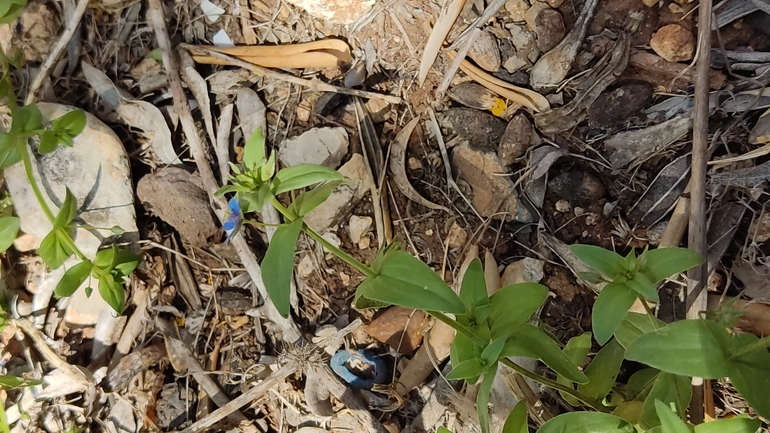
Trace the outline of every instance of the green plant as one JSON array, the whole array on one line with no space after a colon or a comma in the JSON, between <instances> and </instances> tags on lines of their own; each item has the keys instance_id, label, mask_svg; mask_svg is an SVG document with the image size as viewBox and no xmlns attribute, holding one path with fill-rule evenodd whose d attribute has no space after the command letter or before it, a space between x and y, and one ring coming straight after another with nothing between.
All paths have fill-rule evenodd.
<instances>
[{"instance_id":1,"label":"green plant","mask_svg":"<svg viewBox=\"0 0 770 433\"><path fill-rule=\"evenodd\" d=\"M656 283L701 263L703 259L693 251L679 248L647 250L637 257L633 251L624 257L597 247L574 245L571 250L594 271L580 276L595 283L606 283L593 308L593 335L602 347L584 369L580 369L591 349L591 332L573 338L563 346L549 335L535 316L548 297L549 289L541 284L529 283L512 285L488 295L481 261L473 259L464 275L457 294L428 266L393 243L381 249L368 266L326 241L303 222L303 217L326 199L344 179L336 172L319 166L301 165L276 171L275 155L266 156L264 136L258 129L245 144L243 169L234 165L230 183L219 190L220 195L231 193L245 213L260 211L265 203L272 203L284 217L284 223L278 227L261 265L269 298L284 317L290 314L290 288L297 237L303 231L366 277L356 290L354 304L358 309L393 305L423 310L458 331L449 352L453 369L447 378L480 383L476 401L482 433L489 432L488 399L499 362L522 375L559 391L566 401L579 410L551 419L540 428L539 433L660 431L665 433L682 431L691 396L691 376L714 379L728 377L760 415L770 416L769 402L760 396L770 385L770 337L761 338L733 332L735 313L724 312L715 316L724 320L702 319L664 324L654 317L647 301L658 302ZM703 433L729 428L731 432L752 433L759 421L742 417L741 421L725 420L696 426ZM538 358L556 374L556 381L534 373L513 362L510 357ZM520 433L527 430L526 408L520 405L512 412L504 428L504 433ZM616 384L623 360L633 360L650 366L633 374L626 384ZM645 305L647 314L627 312L637 298ZM286 193L291 203L284 205L277 196Z\"/></svg>"},{"instance_id":2,"label":"green plant","mask_svg":"<svg viewBox=\"0 0 770 433\"><path fill-rule=\"evenodd\" d=\"M7 390L15 390L27 387L42 385L43 381L32 379L28 379L14 376L0 375L0 389ZM0 404L0 433L6 433L10 431L6 418L4 406Z\"/></svg>"},{"instance_id":3,"label":"green plant","mask_svg":"<svg viewBox=\"0 0 770 433\"><path fill-rule=\"evenodd\" d=\"M0 169L5 169L19 163L23 164L31 188L44 214L52 226L52 230L41 242L38 252L43 261L52 269L58 269L74 253L81 261L67 270L55 290L55 296L71 296L77 288L92 276L98 279L98 292L119 315L123 310L125 294L124 281L139 263L139 257L114 245L99 252L92 262L77 247L72 237L76 228L81 227L89 229L94 228L75 224L78 208L77 201L68 188L65 197L56 216L50 209L33 174L32 161L28 148L40 155L52 152L60 145L72 147L74 138L84 130L87 119L83 110L74 110L54 120L48 125L44 125L41 110L34 104L18 107L9 71L11 66L18 67L18 58L12 59L0 53L0 64L2 71L0 78L0 98L4 100L11 113L11 127L9 131L0 133ZM21 225L20 218L13 216L0 217L0 252L7 250L14 242ZM112 227L112 232L118 234L123 231L118 227ZM88 288L86 293L90 296L92 288Z\"/></svg>"},{"instance_id":4,"label":"green plant","mask_svg":"<svg viewBox=\"0 0 770 433\"><path fill-rule=\"evenodd\" d=\"M27 0L0 0L0 24L4 24L13 22L22 12L24 8L27 4Z\"/></svg>"}]
</instances>

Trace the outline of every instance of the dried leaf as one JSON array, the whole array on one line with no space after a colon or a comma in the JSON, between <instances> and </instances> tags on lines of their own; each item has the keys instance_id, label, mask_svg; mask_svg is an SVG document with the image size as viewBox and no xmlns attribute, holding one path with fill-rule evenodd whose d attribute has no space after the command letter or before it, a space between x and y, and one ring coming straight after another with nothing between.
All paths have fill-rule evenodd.
<instances>
[{"instance_id":1,"label":"dried leaf","mask_svg":"<svg viewBox=\"0 0 770 433\"><path fill-rule=\"evenodd\" d=\"M636 165L664 149L689 132L692 127L692 118L685 116L681 116L663 123L638 130L626 131L613 135L604 142L605 148L611 152L610 160L614 171L629 165Z\"/></svg>"},{"instance_id":2,"label":"dried leaf","mask_svg":"<svg viewBox=\"0 0 770 433\"><path fill-rule=\"evenodd\" d=\"M449 211L446 207L431 202L420 195L410 183L407 177L405 167L406 147L412 132L419 122L419 118L415 118L400 131L391 145L391 150L390 169L394 176L394 180L397 186L406 197L422 205L431 209Z\"/></svg>"},{"instance_id":3,"label":"dried leaf","mask_svg":"<svg viewBox=\"0 0 770 433\"><path fill-rule=\"evenodd\" d=\"M229 55L262 67L275 68L327 68L340 66L349 63L352 59L349 46L344 41L336 39L326 39L308 43L272 46L246 46L224 47L205 47L215 51ZM223 65L229 65L227 61L209 56L192 56L197 63Z\"/></svg>"},{"instance_id":4,"label":"dried leaf","mask_svg":"<svg viewBox=\"0 0 770 433\"><path fill-rule=\"evenodd\" d=\"M460 13L464 5L466 0L451 0L442 11L429 37L424 50L417 82L422 86L427 75L437 56L446 37Z\"/></svg>"},{"instance_id":5,"label":"dried leaf","mask_svg":"<svg viewBox=\"0 0 770 433\"><path fill-rule=\"evenodd\" d=\"M550 105L544 96L534 91L516 86L492 76L478 68L464 59L459 68L474 80L488 89L518 104L526 107L536 112L542 112L550 109ZM452 59L455 54L450 51L449 55Z\"/></svg>"},{"instance_id":6,"label":"dried leaf","mask_svg":"<svg viewBox=\"0 0 770 433\"><path fill-rule=\"evenodd\" d=\"M163 164L173 165L181 163L174 149L169 128L161 111L151 103L140 100L128 99L121 95L119 90L106 75L86 62L82 62L83 72L87 80L108 106L112 107L126 124L143 131L148 141L147 146L150 147Z\"/></svg>"},{"instance_id":7,"label":"dried leaf","mask_svg":"<svg viewBox=\"0 0 770 433\"><path fill-rule=\"evenodd\" d=\"M216 137L214 133L213 121L207 83L197 71L193 61L188 52L184 50L177 50L181 61L181 74L183 79L197 101L199 105L203 118L207 133L212 144L216 143Z\"/></svg>"}]
</instances>

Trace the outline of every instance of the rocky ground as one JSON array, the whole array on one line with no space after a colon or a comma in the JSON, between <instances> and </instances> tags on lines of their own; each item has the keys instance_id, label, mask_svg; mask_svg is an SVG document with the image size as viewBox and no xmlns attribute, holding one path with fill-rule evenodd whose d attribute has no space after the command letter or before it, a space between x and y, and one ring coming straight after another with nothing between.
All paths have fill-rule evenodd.
<instances>
[{"instance_id":1,"label":"rocky ground","mask_svg":"<svg viewBox=\"0 0 770 433\"><path fill-rule=\"evenodd\" d=\"M63 271L49 271L35 251L47 230L20 184L24 171L5 170L5 214L21 215L23 233L2 262L6 323L2 336L3 374L45 380L46 385L1 391L10 431L194 431L213 426L212 431L433 431L439 426L475 432L474 387L443 380L451 337L423 313L398 307L363 311L352 308L353 293L364 277L309 238L299 237L290 321L275 320L266 305L258 268L273 234L269 226L245 225L241 241L227 242L210 195L242 158L245 140L261 126L282 167L312 162L337 170L350 179L305 219L308 225L367 264L382 246L395 240L453 284L466 258L479 256L502 285L531 281L549 286L552 295L539 316L561 342L591 329L590 310L597 293L577 279L566 244L586 243L624 252L649 246L686 246L691 161L698 3L685 0L444 0L204 0L200 2L31 1L16 21L0 25L0 45L6 53L21 52L22 66L13 76L20 97L39 102L45 116L53 117L62 103L91 113L74 155L39 160L53 190L66 185L81 199L95 196L90 224L99 227L121 226L126 232L120 240L142 255L143 261L130 280L125 312L117 317L99 296L51 297ZM738 326L762 336L768 333L770 211L767 182L770 178L770 16L758 0L729 0L715 5L709 73L707 220L710 308L733 298L751 307ZM371 390L355 390L325 367L331 354L348 349L362 349L386 362L391 378ZM494 432L517 399L532 399L552 415L567 408L558 393L536 388L534 394L512 394L504 382L492 399ZM746 405L726 383L713 382L708 398L712 418L742 411ZM683 316L682 284L668 283L657 313L663 319ZM253 65L254 52L216 51L229 46L282 46ZM279 223L277 213L251 215L261 223ZM309 51L288 49L289 44L317 42ZM166 68L163 57L173 56L178 71ZM382 149L379 162L368 149Z\"/></svg>"}]
</instances>

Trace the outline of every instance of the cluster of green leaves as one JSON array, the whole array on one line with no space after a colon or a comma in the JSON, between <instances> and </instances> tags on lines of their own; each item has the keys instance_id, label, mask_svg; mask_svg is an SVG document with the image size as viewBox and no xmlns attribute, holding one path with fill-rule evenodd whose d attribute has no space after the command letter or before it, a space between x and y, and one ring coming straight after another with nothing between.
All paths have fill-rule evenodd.
<instances>
[{"instance_id":1,"label":"cluster of green leaves","mask_svg":"<svg viewBox=\"0 0 770 433\"><path fill-rule=\"evenodd\" d=\"M125 278L138 266L139 258L135 255L113 246L98 253L94 261L88 260L78 249L73 240L74 231L78 226L74 223L78 210L76 199L68 188L56 217L50 210L34 178L27 147L30 139L38 138L37 154L51 153L60 145L72 147L73 141L85 128L87 121L85 111L73 110L55 119L48 125L44 125L42 113L36 104L32 104L21 107L17 105L10 74L10 66L18 67L18 58L12 60L0 52L0 64L2 71L0 78L0 98L4 99L11 113L12 120L9 132L0 132L0 170L23 162L27 176L41 208L53 227L41 242L38 252L43 261L52 269L57 269L75 253L82 261L68 270L55 289L56 296L69 296L91 276L99 279L99 293L116 312L121 313L124 305L125 291ZM14 216L0 217L0 252L6 251L13 243L19 232L21 220ZM3 1L0 5L0 14L8 4ZM120 233L121 229L114 226L113 233ZM88 287L86 293L90 296L92 290Z\"/></svg>"},{"instance_id":2,"label":"cluster of green leaves","mask_svg":"<svg viewBox=\"0 0 770 433\"><path fill-rule=\"evenodd\" d=\"M244 213L261 212L265 203L271 203L284 215L285 223L280 225L274 234L262 263L263 276L266 288L271 300L281 315L287 317L290 312L290 289L293 272L295 248L300 231L304 229L311 235L315 234L303 223L303 218L311 211L327 199L335 187L346 179L337 172L319 165L305 164L289 167L276 171L276 160L274 151L267 157L264 134L259 128L251 135L244 148L242 169L231 163L232 175L229 183L218 190L216 195L221 196L228 193L234 193ZM276 198L279 194L292 193L317 184L317 186L294 197L290 206L284 207Z\"/></svg>"}]
</instances>

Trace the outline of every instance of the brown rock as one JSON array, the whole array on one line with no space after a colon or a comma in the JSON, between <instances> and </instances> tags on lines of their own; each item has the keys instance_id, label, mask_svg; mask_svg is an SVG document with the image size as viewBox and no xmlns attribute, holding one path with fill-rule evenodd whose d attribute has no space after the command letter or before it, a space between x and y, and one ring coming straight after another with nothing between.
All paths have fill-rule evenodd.
<instances>
[{"instance_id":1,"label":"brown rock","mask_svg":"<svg viewBox=\"0 0 770 433\"><path fill-rule=\"evenodd\" d=\"M397 306L394 306L389 308L381 315L376 318L367 326L366 331L370 336L376 340L386 344L403 354L410 354L419 347L423 338L423 334L428 327L429 321L426 315L423 311L410 309Z\"/></svg>"},{"instance_id":2,"label":"brown rock","mask_svg":"<svg viewBox=\"0 0 770 433\"><path fill-rule=\"evenodd\" d=\"M454 149L452 162L456 173L471 186L473 193L473 205L480 214L485 217L490 217L499 212L506 212L506 219L510 220L517 213L518 201L514 191L514 186L509 177L503 175L509 172L494 152L478 150L466 144L462 144Z\"/></svg>"},{"instance_id":3,"label":"brown rock","mask_svg":"<svg viewBox=\"0 0 770 433\"><path fill-rule=\"evenodd\" d=\"M561 174L548 183L548 187L556 193L560 197L572 202L573 200L579 203L588 205L595 202L606 195L606 189L599 179L589 173L580 171L574 171Z\"/></svg>"},{"instance_id":4,"label":"brown rock","mask_svg":"<svg viewBox=\"0 0 770 433\"><path fill-rule=\"evenodd\" d=\"M609 92L600 95L588 109L589 126L596 128L612 128L621 124L627 119L637 115L641 110L645 108L652 97L653 93L653 86L648 83L630 83L617 88Z\"/></svg>"},{"instance_id":5,"label":"brown rock","mask_svg":"<svg viewBox=\"0 0 770 433\"><path fill-rule=\"evenodd\" d=\"M510 165L518 158L525 153L531 142L534 131L532 124L522 112L511 119L500 141L500 144L497 150L497 154L504 165Z\"/></svg>"},{"instance_id":6,"label":"brown rock","mask_svg":"<svg viewBox=\"0 0 770 433\"><path fill-rule=\"evenodd\" d=\"M490 72L496 72L500 70L501 64L501 60L496 38L489 32L484 32L477 39L468 52L468 57L472 59L481 68Z\"/></svg>"},{"instance_id":7,"label":"brown rock","mask_svg":"<svg viewBox=\"0 0 770 433\"><path fill-rule=\"evenodd\" d=\"M674 62L687 61L692 59L694 55L696 46L696 40L692 33L678 24L669 24L659 29L653 36L650 42L650 46L656 53L669 62Z\"/></svg>"},{"instance_id":8,"label":"brown rock","mask_svg":"<svg viewBox=\"0 0 770 433\"><path fill-rule=\"evenodd\" d=\"M181 168L169 167L143 177L139 182L137 188L137 195L144 205L156 215L176 229L184 240L195 246L204 246L220 231L211 213L208 195L205 191L199 177Z\"/></svg>"},{"instance_id":9,"label":"brown rock","mask_svg":"<svg viewBox=\"0 0 770 433\"><path fill-rule=\"evenodd\" d=\"M530 6L529 5L526 0L508 0L505 5L505 8L511 16L514 21L523 21L526 13Z\"/></svg>"},{"instance_id":10,"label":"brown rock","mask_svg":"<svg viewBox=\"0 0 770 433\"><path fill-rule=\"evenodd\" d=\"M489 148L493 148L497 146L505 130L506 126L505 122L489 113L467 108L458 108L448 109L444 118L458 135L478 147Z\"/></svg>"},{"instance_id":11,"label":"brown rock","mask_svg":"<svg viewBox=\"0 0 770 433\"><path fill-rule=\"evenodd\" d=\"M515 284L530 282L534 283L538 283L544 278L544 261L528 257L512 263L507 266L506 267L501 278L501 282L503 287Z\"/></svg>"},{"instance_id":12,"label":"brown rock","mask_svg":"<svg viewBox=\"0 0 770 433\"><path fill-rule=\"evenodd\" d=\"M564 37L566 33L565 24L562 16L560 12L554 9L548 7L546 3L540 2L536 2L526 15L528 27L535 32L537 45L538 49L542 52L547 52L557 45Z\"/></svg>"}]
</instances>

